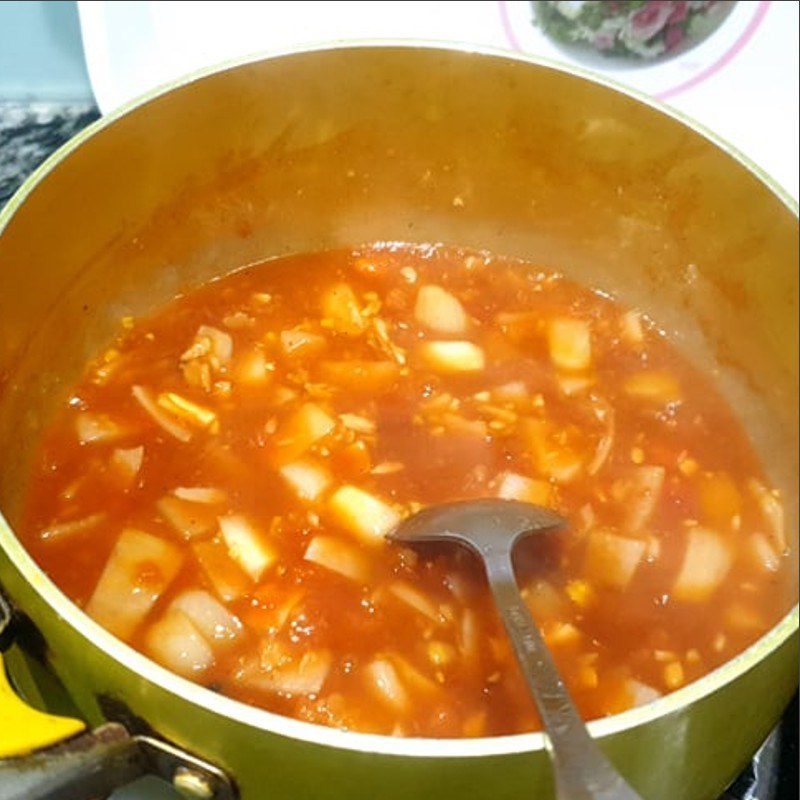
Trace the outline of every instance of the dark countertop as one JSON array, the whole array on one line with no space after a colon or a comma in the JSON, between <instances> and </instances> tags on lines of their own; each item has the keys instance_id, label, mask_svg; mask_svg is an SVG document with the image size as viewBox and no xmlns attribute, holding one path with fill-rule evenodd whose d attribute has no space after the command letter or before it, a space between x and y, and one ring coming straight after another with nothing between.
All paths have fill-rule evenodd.
<instances>
[{"instance_id":1,"label":"dark countertop","mask_svg":"<svg viewBox=\"0 0 800 800\"><path fill-rule=\"evenodd\" d=\"M36 169L51 153L100 116L97 108L93 104L45 102L25 103L0 101L0 209L4 205L32 171ZM798 701L796 695L780 726L772 735L758 757L727 792L722 800L798 800Z\"/></svg>"},{"instance_id":2,"label":"dark countertop","mask_svg":"<svg viewBox=\"0 0 800 800\"><path fill-rule=\"evenodd\" d=\"M90 123L99 117L99 112L93 104L82 103L78 104L46 102L24 103L0 101L0 209L4 205L30 173L55 150Z\"/></svg>"}]
</instances>

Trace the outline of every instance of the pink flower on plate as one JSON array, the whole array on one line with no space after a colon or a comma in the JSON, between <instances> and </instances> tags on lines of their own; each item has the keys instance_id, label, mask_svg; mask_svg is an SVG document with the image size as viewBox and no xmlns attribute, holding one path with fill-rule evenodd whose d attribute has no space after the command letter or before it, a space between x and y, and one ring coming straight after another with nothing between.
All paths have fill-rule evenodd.
<instances>
[{"instance_id":1,"label":"pink flower on plate","mask_svg":"<svg viewBox=\"0 0 800 800\"><path fill-rule=\"evenodd\" d=\"M678 0L670 4L672 7L672 11L668 19L668 24L673 25L685 21L688 15L689 8L689 4L688 0Z\"/></svg>"},{"instance_id":2,"label":"pink flower on plate","mask_svg":"<svg viewBox=\"0 0 800 800\"><path fill-rule=\"evenodd\" d=\"M599 50L609 50L613 48L615 43L615 35L605 32L599 32L594 36L593 43L594 47Z\"/></svg>"},{"instance_id":3,"label":"pink flower on plate","mask_svg":"<svg viewBox=\"0 0 800 800\"><path fill-rule=\"evenodd\" d=\"M672 3L667 0L652 0L633 14L630 19L630 33L632 38L642 41L647 41L660 32L673 12Z\"/></svg>"},{"instance_id":4,"label":"pink flower on plate","mask_svg":"<svg viewBox=\"0 0 800 800\"><path fill-rule=\"evenodd\" d=\"M681 25L671 25L666 29L665 38L665 46L667 51L671 51L678 47L685 38L685 32Z\"/></svg>"}]
</instances>

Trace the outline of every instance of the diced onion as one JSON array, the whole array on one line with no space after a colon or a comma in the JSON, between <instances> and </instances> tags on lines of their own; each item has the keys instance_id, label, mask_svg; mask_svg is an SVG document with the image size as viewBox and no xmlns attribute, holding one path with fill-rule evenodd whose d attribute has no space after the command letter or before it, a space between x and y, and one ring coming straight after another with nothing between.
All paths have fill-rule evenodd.
<instances>
[{"instance_id":1,"label":"diced onion","mask_svg":"<svg viewBox=\"0 0 800 800\"><path fill-rule=\"evenodd\" d=\"M226 492L220 489L212 487L176 487L172 493L177 497L188 502L212 505L219 505L224 504L227 500L227 496Z\"/></svg>"},{"instance_id":2,"label":"diced onion","mask_svg":"<svg viewBox=\"0 0 800 800\"><path fill-rule=\"evenodd\" d=\"M786 536L784 511L780 500L759 481L751 478L747 483L748 488L758 505L765 522L769 527L769 531L778 550L782 554L786 552L788 548Z\"/></svg>"},{"instance_id":3,"label":"diced onion","mask_svg":"<svg viewBox=\"0 0 800 800\"><path fill-rule=\"evenodd\" d=\"M211 350L221 366L229 363L233 354L233 340L230 334L212 326L202 325L198 328L196 339L208 339L211 343Z\"/></svg>"},{"instance_id":4,"label":"diced onion","mask_svg":"<svg viewBox=\"0 0 800 800\"><path fill-rule=\"evenodd\" d=\"M189 400L174 392L161 392L156 399L157 404L167 411L197 427L212 429L217 421L217 415L213 410Z\"/></svg>"},{"instance_id":5,"label":"diced onion","mask_svg":"<svg viewBox=\"0 0 800 800\"><path fill-rule=\"evenodd\" d=\"M293 329L281 331L279 339L282 352L285 356L295 358L314 356L322 352L325 348L327 344L325 337L319 334L296 328Z\"/></svg>"},{"instance_id":6,"label":"diced onion","mask_svg":"<svg viewBox=\"0 0 800 800\"><path fill-rule=\"evenodd\" d=\"M75 423L76 433L81 444L100 443L107 443L118 439L125 435L125 429L105 414L90 412L81 412L76 416Z\"/></svg>"},{"instance_id":7,"label":"diced onion","mask_svg":"<svg viewBox=\"0 0 800 800\"><path fill-rule=\"evenodd\" d=\"M625 392L629 397L655 404L664 405L677 402L681 399L681 388L677 380L671 373L655 371L646 371L633 374L624 381L623 388Z\"/></svg>"},{"instance_id":8,"label":"diced onion","mask_svg":"<svg viewBox=\"0 0 800 800\"><path fill-rule=\"evenodd\" d=\"M764 533L756 532L749 537L748 544L755 563L760 569L769 573L777 572L780 568L781 560L781 554L777 552L772 542Z\"/></svg>"},{"instance_id":9,"label":"diced onion","mask_svg":"<svg viewBox=\"0 0 800 800\"><path fill-rule=\"evenodd\" d=\"M185 427L157 405L149 390L141 386L136 385L132 387L132 395L149 416L163 429L173 437L185 443L191 440L192 436L192 432Z\"/></svg>"},{"instance_id":10,"label":"diced onion","mask_svg":"<svg viewBox=\"0 0 800 800\"><path fill-rule=\"evenodd\" d=\"M108 518L106 513L101 512L86 516L80 519L66 521L51 524L40 532L40 538L49 541L66 539L83 532L94 529L104 522Z\"/></svg>"}]
</instances>

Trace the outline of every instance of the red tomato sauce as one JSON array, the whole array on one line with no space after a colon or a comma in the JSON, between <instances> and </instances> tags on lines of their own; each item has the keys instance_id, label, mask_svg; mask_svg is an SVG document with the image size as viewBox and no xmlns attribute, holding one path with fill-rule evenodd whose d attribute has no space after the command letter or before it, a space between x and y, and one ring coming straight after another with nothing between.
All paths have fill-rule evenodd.
<instances>
[{"instance_id":1,"label":"red tomato sauce","mask_svg":"<svg viewBox=\"0 0 800 800\"><path fill-rule=\"evenodd\" d=\"M171 670L229 696L291 717L347 729L405 736L470 737L532 731L540 726L480 570L469 553L440 548L416 551L387 542L384 536L401 518L428 504L488 495L549 505L569 519L569 530L524 541L516 554L517 580L584 717L611 715L674 690L722 664L774 625L794 600L781 499L767 484L742 428L707 376L693 369L648 318L539 266L446 248L395 246L294 256L248 268L182 296L148 319L122 321L120 337L87 370L44 440L31 480L21 537L34 557L65 593L108 629Z\"/></svg>"}]
</instances>

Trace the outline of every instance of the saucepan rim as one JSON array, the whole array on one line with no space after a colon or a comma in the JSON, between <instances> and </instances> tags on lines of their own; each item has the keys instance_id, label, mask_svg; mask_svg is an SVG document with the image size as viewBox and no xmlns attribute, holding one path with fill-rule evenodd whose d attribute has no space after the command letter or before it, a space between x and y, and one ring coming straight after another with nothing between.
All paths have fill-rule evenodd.
<instances>
[{"instance_id":1,"label":"saucepan rim","mask_svg":"<svg viewBox=\"0 0 800 800\"><path fill-rule=\"evenodd\" d=\"M544 735L537 733L466 739L403 738L344 731L279 715L216 693L167 670L109 633L74 604L50 579L32 559L0 513L0 545L24 579L56 615L88 641L124 667L163 690L202 708L253 728L314 744L355 751L403 757L447 758L469 758L495 756L541 750L545 745ZM645 95L592 72L552 60L529 56L514 51L462 43L421 40L371 40L355 42L332 42L246 56L201 69L151 90L94 122L55 152L31 175L0 212L0 236L30 195L63 160L101 131L155 99L207 77L266 60L331 51L357 51L372 48L456 52L505 59L578 77L628 96L672 118L707 139L749 170L778 197L791 214L798 215L798 204L778 183L731 145L693 119ZM755 667L797 632L800 610L796 604L777 624L743 652L700 679L653 702L588 724L593 737L603 738L622 733L674 713L714 693Z\"/></svg>"}]
</instances>

